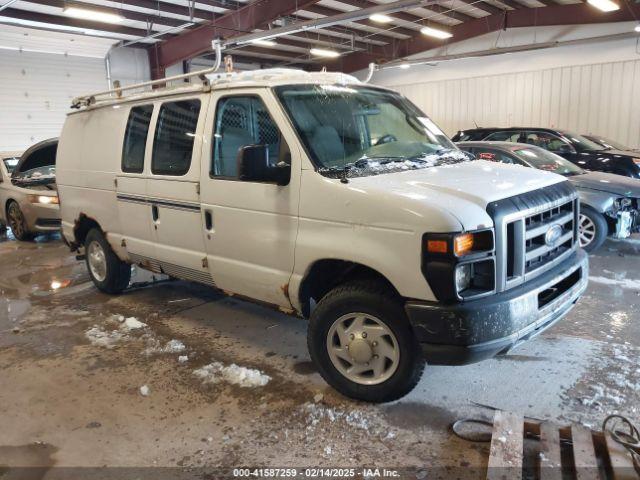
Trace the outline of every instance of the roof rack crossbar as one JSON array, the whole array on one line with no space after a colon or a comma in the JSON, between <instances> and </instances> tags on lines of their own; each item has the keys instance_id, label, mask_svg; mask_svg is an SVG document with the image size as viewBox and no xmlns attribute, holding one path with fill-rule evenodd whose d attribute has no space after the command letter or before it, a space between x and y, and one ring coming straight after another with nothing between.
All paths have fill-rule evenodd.
<instances>
[{"instance_id":1,"label":"roof rack crossbar","mask_svg":"<svg viewBox=\"0 0 640 480\"><path fill-rule=\"evenodd\" d=\"M122 93L125 91L138 89L142 88L190 78L197 77L203 82L203 85L208 85L209 81L206 76L211 73L215 72L219 69L221 62L221 51L222 47L219 40L214 40L212 44L216 54L216 60L214 65L210 68L184 74L177 75L160 79L124 86L118 84L114 85L115 88L87 95L77 97L72 100L71 108L78 109L84 106L88 106L96 103L98 97L108 96L112 97L123 98Z\"/></svg>"}]
</instances>

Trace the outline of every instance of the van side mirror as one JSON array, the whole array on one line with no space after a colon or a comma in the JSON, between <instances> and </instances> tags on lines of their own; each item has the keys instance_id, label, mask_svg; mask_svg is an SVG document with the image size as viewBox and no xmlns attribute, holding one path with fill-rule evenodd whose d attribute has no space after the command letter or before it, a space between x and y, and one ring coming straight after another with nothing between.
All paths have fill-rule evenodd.
<instances>
[{"instance_id":1,"label":"van side mirror","mask_svg":"<svg viewBox=\"0 0 640 480\"><path fill-rule=\"evenodd\" d=\"M291 169L290 163L281 162L273 166L269 161L269 152L268 145L247 145L239 149L237 158L239 179L243 181L267 183L274 183L281 186L287 185L290 179Z\"/></svg>"}]
</instances>

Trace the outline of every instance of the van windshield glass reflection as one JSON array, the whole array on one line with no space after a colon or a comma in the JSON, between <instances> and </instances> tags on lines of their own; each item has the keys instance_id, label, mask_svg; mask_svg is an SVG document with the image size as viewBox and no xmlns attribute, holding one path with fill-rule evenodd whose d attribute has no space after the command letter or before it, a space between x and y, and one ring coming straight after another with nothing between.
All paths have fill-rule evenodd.
<instances>
[{"instance_id":1,"label":"van windshield glass reflection","mask_svg":"<svg viewBox=\"0 0 640 480\"><path fill-rule=\"evenodd\" d=\"M312 160L323 174L347 174L351 176L361 176L438 166L467 161L470 157L460 151L436 125L408 101L396 93L370 87L332 84L328 85L300 85L277 87L276 92Z\"/></svg>"}]
</instances>

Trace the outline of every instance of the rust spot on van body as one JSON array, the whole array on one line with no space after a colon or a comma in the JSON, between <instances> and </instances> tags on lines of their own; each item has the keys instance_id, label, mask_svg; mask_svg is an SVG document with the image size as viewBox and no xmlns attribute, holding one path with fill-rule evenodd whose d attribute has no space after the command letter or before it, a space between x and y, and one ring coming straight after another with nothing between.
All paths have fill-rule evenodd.
<instances>
[{"instance_id":1,"label":"rust spot on van body","mask_svg":"<svg viewBox=\"0 0 640 480\"><path fill-rule=\"evenodd\" d=\"M283 293L288 300L290 300L289 293L289 285L288 283L283 285L280 288Z\"/></svg>"}]
</instances>

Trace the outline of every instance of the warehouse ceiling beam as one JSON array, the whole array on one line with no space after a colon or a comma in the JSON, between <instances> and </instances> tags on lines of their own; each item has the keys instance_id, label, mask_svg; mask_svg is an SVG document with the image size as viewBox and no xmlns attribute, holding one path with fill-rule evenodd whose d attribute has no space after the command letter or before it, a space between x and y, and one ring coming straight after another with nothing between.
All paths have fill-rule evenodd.
<instances>
[{"instance_id":1,"label":"warehouse ceiling beam","mask_svg":"<svg viewBox=\"0 0 640 480\"><path fill-rule=\"evenodd\" d=\"M420 7L422 8L458 21L465 21L477 18L459 11L450 9L437 4L427 5ZM410 22L416 22L421 23L425 20L422 15L418 13L411 13L411 11L403 11L394 13L391 17ZM364 8L373 6L377 4L369 0L340 0L341 2L354 7Z\"/></svg>"},{"instance_id":2,"label":"warehouse ceiling beam","mask_svg":"<svg viewBox=\"0 0 640 480\"><path fill-rule=\"evenodd\" d=\"M428 4L435 2L432 0L396 0L398 1L382 4L378 4L374 6L363 9L340 13L332 16L299 22L289 25L272 29L266 32L255 32L243 35L239 35L225 40L225 45L237 45L248 44L258 40L264 40L277 38L281 36L320 29L368 18L374 14L383 14L392 13L406 9Z\"/></svg>"},{"instance_id":3,"label":"warehouse ceiling beam","mask_svg":"<svg viewBox=\"0 0 640 480\"><path fill-rule=\"evenodd\" d=\"M205 5L221 9L230 10L238 9L245 5L244 3L232 0L196 0L196 2ZM159 4L171 4L176 5L170 0L160 0ZM128 0L124 0L126 4Z\"/></svg>"},{"instance_id":4,"label":"warehouse ceiling beam","mask_svg":"<svg viewBox=\"0 0 640 480\"><path fill-rule=\"evenodd\" d=\"M321 15L325 17L329 17L345 13L342 11L326 7L319 5L314 5L314 6L306 8L305 11ZM354 21L353 23L380 30L385 30L385 25L377 23L367 18ZM390 31L394 33L406 36L412 36L415 34L415 30L396 26ZM384 31L380 31L375 34L381 37L387 37L387 39L392 39L397 38L393 35L390 35Z\"/></svg>"},{"instance_id":5,"label":"warehouse ceiling beam","mask_svg":"<svg viewBox=\"0 0 640 480\"><path fill-rule=\"evenodd\" d=\"M153 47L149 53L154 78L160 78L167 66L195 57L211 50L211 41L216 38L228 38L239 32L250 32L258 28L264 28L277 18L291 14L297 10L318 2L320 0L257 0L236 10L231 11L217 18L212 22L205 24L184 32L169 40Z\"/></svg>"},{"instance_id":6,"label":"warehouse ceiling beam","mask_svg":"<svg viewBox=\"0 0 640 480\"><path fill-rule=\"evenodd\" d=\"M36 22L53 26L70 27L85 30L92 30L102 32L139 37L145 37L149 33L145 30L121 25L102 22L92 21L65 16L48 14L14 8L8 8L0 12L0 17L6 17L14 19Z\"/></svg>"},{"instance_id":7,"label":"warehouse ceiling beam","mask_svg":"<svg viewBox=\"0 0 640 480\"><path fill-rule=\"evenodd\" d=\"M467 5L483 11L492 15L503 13L505 11L502 9L497 7L479 0L459 0Z\"/></svg>"},{"instance_id":8,"label":"warehouse ceiling beam","mask_svg":"<svg viewBox=\"0 0 640 480\"><path fill-rule=\"evenodd\" d=\"M91 3L79 1L57 0L21 0L31 4L55 7L63 9L70 6L74 6L88 10L93 9L112 14L118 15L128 20L137 21L146 23L151 22L155 25L163 25L173 27L183 25L185 21L171 17L161 16L156 13L149 13L111 7L101 6Z\"/></svg>"},{"instance_id":9,"label":"warehouse ceiling beam","mask_svg":"<svg viewBox=\"0 0 640 480\"><path fill-rule=\"evenodd\" d=\"M556 5L535 9L535 15L530 8L525 8L482 17L474 20L450 27L449 31L454 35L449 42L457 42L507 28L588 24L630 21L636 21L640 16L640 4L630 2L627 7L613 12L604 13L585 3L574 4ZM391 54L397 58L406 57L427 51L442 46L447 43L419 35L410 39L396 42L393 46L393 51L388 47L373 47L365 52L358 52L342 56L332 64L339 64L342 71L351 72L367 68L370 62L383 63Z\"/></svg>"}]
</instances>

